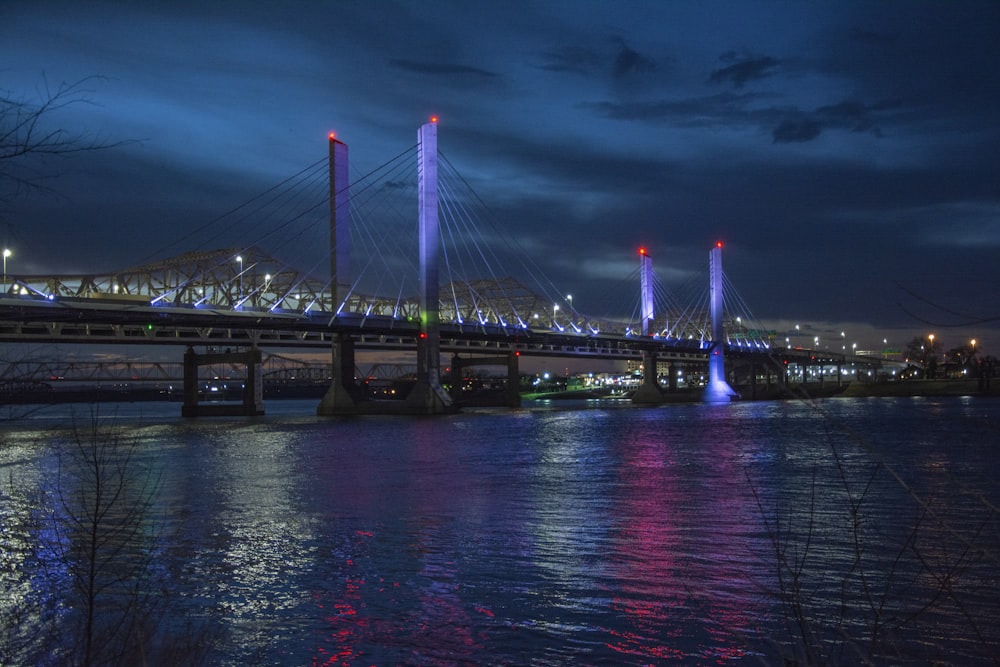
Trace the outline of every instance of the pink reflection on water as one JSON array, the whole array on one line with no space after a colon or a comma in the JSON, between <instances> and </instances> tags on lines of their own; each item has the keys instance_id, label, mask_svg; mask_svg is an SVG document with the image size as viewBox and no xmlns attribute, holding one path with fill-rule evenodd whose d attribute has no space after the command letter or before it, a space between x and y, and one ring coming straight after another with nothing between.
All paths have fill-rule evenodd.
<instances>
[{"instance_id":1,"label":"pink reflection on water","mask_svg":"<svg viewBox=\"0 0 1000 667\"><path fill-rule=\"evenodd\" d=\"M693 657L721 663L746 656L747 637L754 634L761 611L748 540L748 532L759 520L749 499L743 497L744 474L735 452L722 442L696 461L676 460L669 444L660 433L643 436L638 432L634 441L621 444L623 456L620 503L612 512L621 522L612 541L612 576L619 584L611 605L626 622L608 630L614 639L606 645L620 654L656 660L685 660Z\"/></svg>"}]
</instances>

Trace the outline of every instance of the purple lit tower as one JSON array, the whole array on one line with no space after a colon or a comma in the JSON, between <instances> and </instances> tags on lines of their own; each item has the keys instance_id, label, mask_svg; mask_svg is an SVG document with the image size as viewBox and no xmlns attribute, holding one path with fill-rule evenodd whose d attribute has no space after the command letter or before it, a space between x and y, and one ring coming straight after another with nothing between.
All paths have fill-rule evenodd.
<instances>
[{"instance_id":1,"label":"purple lit tower","mask_svg":"<svg viewBox=\"0 0 1000 667\"><path fill-rule=\"evenodd\" d=\"M722 249L722 243L720 240L710 252L710 312L713 346L709 351L709 379L703 396L707 402L728 402L739 395L727 383L724 363L725 335L723 321L723 298Z\"/></svg>"},{"instance_id":2,"label":"purple lit tower","mask_svg":"<svg viewBox=\"0 0 1000 667\"><path fill-rule=\"evenodd\" d=\"M437 117L418 129L418 151L419 239L421 300L420 307L420 330L417 342L417 382L407 399L408 406L413 412L433 414L450 411L452 404L451 398L440 384L439 261Z\"/></svg>"},{"instance_id":3,"label":"purple lit tower","mask_svg":"<svg viewBox=\"0 0 1000 667\"><path fill-rule=\"evenodd\" d=\"M642 335L645 343L651 334L650 329L654 316L652 260L645 247L640 247L639 251L640 259L640 270L641 294L640 298ZM663 401L663 395L659 387L657 377L657 366L658 362L655 348L643 350L643 382L637 389L632 398L633 403L642 404L656 404Z\"/></svg>"}]
</instances>

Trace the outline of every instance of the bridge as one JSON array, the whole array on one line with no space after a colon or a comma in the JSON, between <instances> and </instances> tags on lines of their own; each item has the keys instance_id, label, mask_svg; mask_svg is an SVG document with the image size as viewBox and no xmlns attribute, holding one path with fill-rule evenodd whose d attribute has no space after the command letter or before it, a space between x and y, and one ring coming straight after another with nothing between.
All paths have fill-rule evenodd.
<instances>
[{"instance_id":1,"label":"bridge","mask_svg":"<svg viewBox=\"0 0 1000 667\"><path fill-rule=\"evenodd\" d=\"M330 352L329 390L317 409L324 416L388 411L424 414L449 412L457 401L442 384L441 355L451 355L452 366L506 365L508 375L507 404L517 405L518 362L522 355L630 360L647 369L634 401L658 404L675 386L670 372L666 388L657 381L657 364L699 363L708 366L705 400L728 401L736 395L726 371L726 359L783 383L796 368L804 380L806 366L844 366L847 355L809 350L776 349L723 275L721 242L709 250L709 283L703 295L681 304L658 282L648 250L639 250L637 304L632 318L599 317L574 309L572 298L546 280L528 253L516 248L517 267L504 266L494 245L484 243L483 225L470 210L477 199L458 172L438 154L436 119L420 127L415 147L358 180L350 181L347 146L331 133L328 156L224 217L223 227L257 228L258 241L274 241L322 208L329 235L328 251L308 260L309 269L300 269L265 252L259 242L222 249L197 250L98 275L5 275L0 302L0 342L183 346L184 415L211 414L212 408L198 403L198 379L219 364L243 366L246 389L238 413L261 414L262 348L321 348ZM360 388L356 351L404 351L415 356L416 382L405 401L376 402ZM417 210L385 200L395 191L413 195ZM400 245L403 237L416 238L416 253ZM384 222L387 217L403 220L401 231ZM205 237L223 233L203 228Z\"/></svg>"}]
</instances>

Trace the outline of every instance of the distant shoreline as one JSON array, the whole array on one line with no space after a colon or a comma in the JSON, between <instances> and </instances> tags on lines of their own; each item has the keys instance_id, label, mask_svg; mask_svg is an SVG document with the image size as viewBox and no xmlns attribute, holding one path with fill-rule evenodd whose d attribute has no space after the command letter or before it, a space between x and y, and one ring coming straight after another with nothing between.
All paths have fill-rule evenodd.
<instances>
[{"instance_id":1,"label":"distant shoreline","mask_svg":"<svg viewBox=\"0 0 1000 667\"><path fill-rule=\"evenodd\" d=\"M741 401L787 400L801 398L843 397L847 398L978 396L990 397L1000 396L1000 378L989 389L980 390L977 379L960 380L945 379L941 380L907 380L891 382L851 382L839 387L835 382L780 385L735 386ZM152 388L107 389L101 388L54 391L20 392L0 397L0 405L166 401L181 402L179 393ZM531 401L598 400L630 400L630 396L591 389L581 389L523 394L521 399ZM288 399L321 399L327 387L314 384L309 386L278 386L265 388L264 401ZM703 401L703 388L663 392L663 403L694 403ZM239 399L239 393L224 397L231 402Z\"/></svg>"}]
</instances>

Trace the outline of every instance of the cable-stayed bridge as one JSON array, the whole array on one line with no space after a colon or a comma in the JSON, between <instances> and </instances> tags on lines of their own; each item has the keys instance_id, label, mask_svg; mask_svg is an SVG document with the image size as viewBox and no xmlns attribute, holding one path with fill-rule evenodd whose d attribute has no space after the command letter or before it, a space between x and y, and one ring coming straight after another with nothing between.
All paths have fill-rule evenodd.
<instances>
[{"instance_id":1,"label":"cable-stayed bridge","mask_svg":"<svg viewBox=\"0 0 1000 667\"><path fill-rule=\"evenodd\" d=\"M775 364L767 331L758 325L721 270L721 244L711 250L705 279L682 295L671 294L657 277L648 251L640 250L635 273L624 277L615 300L618 312L602 315L576 308L572 296L549 281L530 251L503 233L502 224L448 160L438 153L436 120L420 127L417 144L357 180L350 179L347 146L331 134L328 155L263 193L175 241L172 257L147 260L129 269L84 275L4 275L0 311L0 341L183 345L190 378L197 378L199 366L228 362L248 364L248 385L259 384L260 348L322 347L332 350L331 389L319 410L326 415L373 410L357 387L356 350L406 350L416 354L417 384L405 411L428 413L447 411L454 402L441 385L441 355L449 355L461 365L505 362L515 381L520 355L633 359L654 370L658 361L701 360L709 366L709 399L726 400L734 394L727 381L724 359L735 355ZM783 351L798 363L842 363L837 354ZM651 372L636 399L655 403L661 390ZM246 411L260 412L259 392L246 396ZM219 239L240 239L240 245L211 249ZM197 397L188 397L189 413L196 414ZM198 355L197 346L211 346L215 351ZM508 402L516 402L516 382Z\"/></svg>"}]
</instances>

